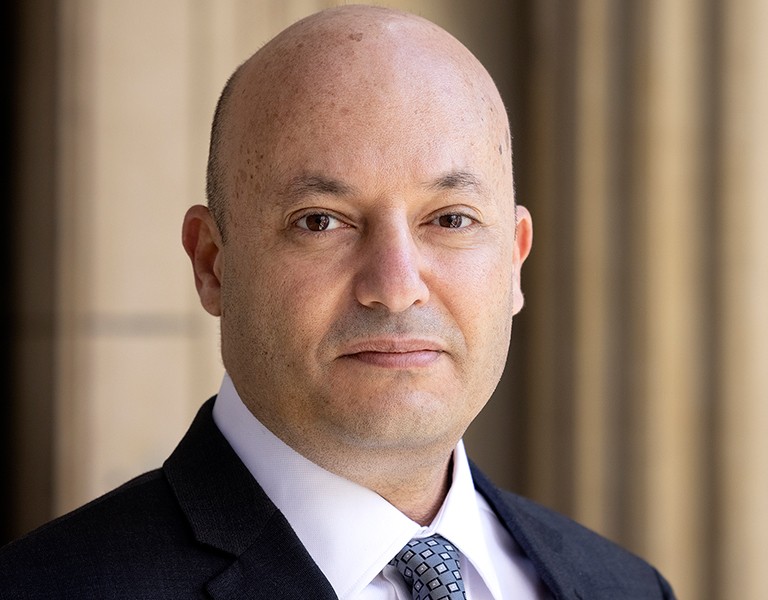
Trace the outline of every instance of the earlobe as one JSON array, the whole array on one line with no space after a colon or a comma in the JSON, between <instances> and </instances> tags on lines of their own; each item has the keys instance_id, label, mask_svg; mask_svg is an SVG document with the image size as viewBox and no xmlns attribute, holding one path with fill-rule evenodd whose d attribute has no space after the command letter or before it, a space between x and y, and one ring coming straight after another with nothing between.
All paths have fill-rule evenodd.
<instances>
[{"instance_id":1,"label":"earlobe","mask_svg":"<svg viewBox=\"0 0 768 600\"><path fill-rule=\"evenodd\" d=\"M182 230L182 244L192 264L196 288L202 305L206 311L215 316L221 315L222 248L222 243L220 233L207 207L200 205L195 205L188 210L184 218Z\"/></svg>"}]
</instances>

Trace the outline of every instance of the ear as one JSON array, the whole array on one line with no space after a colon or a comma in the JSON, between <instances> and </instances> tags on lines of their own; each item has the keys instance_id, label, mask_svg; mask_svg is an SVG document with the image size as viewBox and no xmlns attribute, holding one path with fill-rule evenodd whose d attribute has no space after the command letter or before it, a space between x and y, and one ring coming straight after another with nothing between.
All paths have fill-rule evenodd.
<instances>
[{"instance_id":1,"label":"ear","mask_svg":"<svg viewBox=\"0 0 768 600\"><path fill-rule=\"evenodd\" d=\"M523 263L529 255L531 249L533 232L531 215L525 207L516 204L515 210L516 226L515 235L514 264L513 314L517 314L522 309L524 302L521 286L521 268Z\"/></svg>"},{"instance_id":2,"label":"ear","mask_svg":"<svg viewBox=\"0 0 768 600\"><path fill-rule=\"evenodd\" d=\"M182 233L182 244L192 263L196 288L202 305L212 316L220 316L221 312L222 250L223 246L219 230L207 207L200 205L195 205L188 210L184 218Z\"/></svg>"}]
</instances>

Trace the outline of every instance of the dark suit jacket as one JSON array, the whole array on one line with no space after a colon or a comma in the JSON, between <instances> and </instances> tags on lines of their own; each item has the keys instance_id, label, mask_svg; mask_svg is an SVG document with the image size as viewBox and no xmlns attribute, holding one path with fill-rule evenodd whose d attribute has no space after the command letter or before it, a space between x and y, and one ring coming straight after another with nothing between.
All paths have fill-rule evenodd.
<instances>
[{"instance_id":1,"label":"dark suit jacket","mask_svg":"<svg viewBox=\"0 0 768 600\"><path fill-rule=\"evenodd\" d=\"M106 598L113 599L191 598L297 600L337 598L331 587L283 517L243 465L212 421L212 399L203 406L188 432L161 469L147 473L75 511L56 520L0 550L0 599ZM662 577L648 564L577 524L530 501L498 490L473 466L474 483L536 567L538 573L557 599L618 600L673 598L672 592Z\"/></svg>"}]
</instances>

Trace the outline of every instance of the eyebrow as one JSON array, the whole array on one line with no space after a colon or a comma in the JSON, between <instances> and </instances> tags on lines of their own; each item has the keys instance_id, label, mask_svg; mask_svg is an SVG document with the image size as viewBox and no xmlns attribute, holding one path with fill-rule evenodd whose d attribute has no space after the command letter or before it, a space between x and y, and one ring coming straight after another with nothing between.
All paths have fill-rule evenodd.
<instances>
[{"instance_id":1,"label":"eyebrow","mask_svg":"<svg viewBox=\"0 0 768 600\"><path fill-rule=\"evenodd\" d=\"M356 194L356 188L339 180L319 175L300 175L291 180L281 195L290 203L297 201L306 196L326 195L339 196L351 196Z\"/></svg>"},{"instance_id":2,"label":"eyebrow","mask_svg":"<svg viewBox=\"0 0 768 600\"><path fill-rule=\"evenodd\" d=\"M296 202L307 196L320 196L325 195L345 197L353 196L361 194L356 187L334 178L316 174L300 175L292 179L280 195L289 204ZM479 178L469 171L463 170L455 170L440 176L424 185L426 189L434 191L464 191L482 194L484 187Z\"/></svg>"},{"instance_id":3,"label":"eyebrow","mask_svg":"<svg viewBox=\"0 0 768 600\"><path fill-rule=\"evenodd\" d=\"M443 175L427 185L427 188L436 191L451 190L460 191L468 191L477 193L481 193L484 187L477 176L468 171L460 170L456 170Z\"/></svg>"}]
</instances>

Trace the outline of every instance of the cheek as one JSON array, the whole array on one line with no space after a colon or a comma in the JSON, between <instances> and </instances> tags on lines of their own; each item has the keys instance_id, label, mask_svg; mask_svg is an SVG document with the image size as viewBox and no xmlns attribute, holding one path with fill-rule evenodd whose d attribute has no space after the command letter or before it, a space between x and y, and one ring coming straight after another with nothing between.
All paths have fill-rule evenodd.
<instances>
[{"instance_id":1,"label":"cheek","mask_svg":"<svg viewBox=\"0 0 768 600\"><path fill-rule=\"evenodd\" d=\"M273 254L270 260L254 260L252 272L240 274L249 289L247 293L248 311L261 329L266 333L272 333L278 346L293 345L313 345L325 332L343 303L345 284L344 269L335 260L307 260L305 256L300 259L287 256L278 261Z\"/></svg>"},{"instance_id":2,"label":"cheek","mask_svg":"<svg viewBox=\"0 0 768 600\"><path fill-rule=\"evenodd\" d=\"M504 254L490 249L479 249L440 263L435 267L434 292L454 320L461 331L467 347L465 362L461 367L483 388L489 382L495 384L505 364L510 339L513 309L513 275L511 258L507 261Z\"/></svg>"},{"instance_id":3,"label":"cheek","mask_svg":"<svg viewBox=\"0 0 768 600\"><path fill-rule=\"evenodd\" d=\"M439 296L456 318L466 323L474 323L476 327L485 330L499 321L506 321L511 314L513 283L512 259L506 260L505 254L485 247L471 250L458 252L434 262L432 283Z\"/></svg>"}]
</instances>

